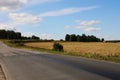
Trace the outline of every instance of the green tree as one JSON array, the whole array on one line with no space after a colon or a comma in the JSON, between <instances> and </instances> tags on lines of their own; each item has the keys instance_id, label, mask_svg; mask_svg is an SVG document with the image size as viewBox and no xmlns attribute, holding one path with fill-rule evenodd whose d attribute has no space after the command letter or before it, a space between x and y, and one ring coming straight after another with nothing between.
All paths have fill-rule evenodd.
<instances>
[{"instance_id":1,"label":"green tree","mask_svg":"<svg viewBox=\"0 0 120 80\"><path fill-rule=\"evenodd\" d=\"M71 34L73 35L70 35L70 41L77 41L77 38L75 34Z\"/></svg>"},{"instance_id":2,"label":"green tree","mask_svg":"<svg viewBox=\"0 0 120 80\"><path fill-rule=\"evenodd\" d=\"M37 40L39 40L39 37L38 37L34 35L33 34L32 39Z\"/></svg>"},{"instance_id":3,"label":"green tree","mask_svg":"<svg viewBox=\"0 0 120 80\"><path fill-rule=\"evenodd\" d=\"M78 35L77 34L76 39L79 43L81 41L81 37L82 36Z\"/></svg>"},{"instance_id":4,"label":"green tree","mask_svg":"<svg viewBox=\"0 0 120 80\"><path fill-rule=\"evenodd\" d=\"M65 39L65 41L70 41L70 35L68 34L66 34Z\"/></svg>"},{"instance_id":5,"label":"green tree","mask_svg":"<svg viewBox=\"0 0 120 80\"><path fill-rule=\"evenodd\" d=\"M14 33L16 34L16 39L21 39L21 33L19 32Z\"/></svg>"},{"instance_id":6,"label":"green tree","mask_svg":"<svg viewBox=\"0 0 120 80\"><path fill-rule=\"evenodd\" d=\"M87 36L84 34L82 34L81 39L82 42L87 42Z\"/></svg>"}]
</instances>

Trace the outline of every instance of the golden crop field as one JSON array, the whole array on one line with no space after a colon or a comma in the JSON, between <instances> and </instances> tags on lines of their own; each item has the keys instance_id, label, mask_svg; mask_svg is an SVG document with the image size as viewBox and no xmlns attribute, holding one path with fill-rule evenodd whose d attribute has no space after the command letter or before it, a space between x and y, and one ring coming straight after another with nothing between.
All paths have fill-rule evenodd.
<instances>
[{"instance_id":1,"label":"golden crop field","mask_svg":"<svg viewBox=\"0 0 120 80\"><path fill-rule=\"evenodd\" d=\"M90 42L85 43L81 42L58 42L64 46L64 51L69 52L73 52L78 54L81 53L95 53L105 55L120 55L120 43L108 43L94 42L90 43L92 42L88 43ZM32 43L28 43L24 44L27 46L40 48L51 49L52 49L52 47L54 42L34 42Z\"/></svg>"}]
</instances>

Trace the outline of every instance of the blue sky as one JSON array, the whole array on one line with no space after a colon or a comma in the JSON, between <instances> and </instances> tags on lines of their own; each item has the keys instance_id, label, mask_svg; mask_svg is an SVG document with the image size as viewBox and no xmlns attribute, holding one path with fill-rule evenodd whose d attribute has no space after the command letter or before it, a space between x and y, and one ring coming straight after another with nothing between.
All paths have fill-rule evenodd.
<instances>
[{"instance_id":1,"label":"blue sky","mask_svg":"<svg viewBox=\"0 0 120 80\"><path fill-rule=\"evenodd\" d=\"M23 35L26 36L36 35L43 39L64 39L65 35L68 34L80 34L80 35L84 33L88 35L94 35L101 38L103 37L104 38L107 40L111 40L120 39L120 35L119 37L120 31L120 9L119 11L120 5L120 0L0 0L0 29L13 30L22 32Z\"/></svg>"}]
</instances>

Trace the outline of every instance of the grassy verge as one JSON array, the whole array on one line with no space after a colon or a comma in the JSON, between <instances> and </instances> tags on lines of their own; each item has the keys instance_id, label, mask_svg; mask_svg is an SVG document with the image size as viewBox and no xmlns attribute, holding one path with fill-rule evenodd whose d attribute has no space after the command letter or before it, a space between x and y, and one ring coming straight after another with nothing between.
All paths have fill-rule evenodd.
<instances>
[{"instance_id":1,"label":"grassy verge","mask_svg":"<svg viewBox=\"0 0 120 80\"><path fill-rule=\"evenodd\" d=\"M110 55L112 54L108 55L103 55L95 53L77 53L71 52L73 53L69 52L64 52L66 51L62 52L55 51L51 49L38 48L34 47L29 47L24 45L24 43L15 43L8 40L4 40L3 42L9 46L17 48L22 48L32 50L41 52L45 52L57 54L61 54L75 56L79 56L83 57L96 59L101 60L111 61L120 63L120 56L118 55Z\"/></svg>"}]
</instances>

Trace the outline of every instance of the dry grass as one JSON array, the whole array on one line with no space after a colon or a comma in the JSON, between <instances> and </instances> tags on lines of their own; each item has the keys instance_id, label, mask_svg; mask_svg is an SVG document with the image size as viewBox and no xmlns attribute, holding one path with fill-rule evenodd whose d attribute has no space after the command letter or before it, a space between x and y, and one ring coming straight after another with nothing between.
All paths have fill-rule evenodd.
<instances>
[{"instance_id":1,"label":"dry grass","mask_svg":"<svg viewBox=\"0 0 120 80\"><path fill-rule=\"evenodd\" d=\"M64 51L72 53L72 52L75 53L79 54L82 53L93 53L94 55L94 53L102 55L119 55L120 57L120 43L96 43L98 42L94 43L89 43L75 42L60 42L60 45L61 43L64 47ZM51 49L52 49L53 42L37 42L33 43L28 43L24 44L27 46L40 48Z\"/></svg>"},{"instance_id":2,"label":"dry grass","mask_svg":"<svg viewBox=\"0 0 120 80\"><path fill-rule=\"evenodd\" d=\"M27 46L40 48L48 49L52 49L53 43L54 42L32 42L30 43L26 43L25 45Z\"/></svg>"}]
</instances>

